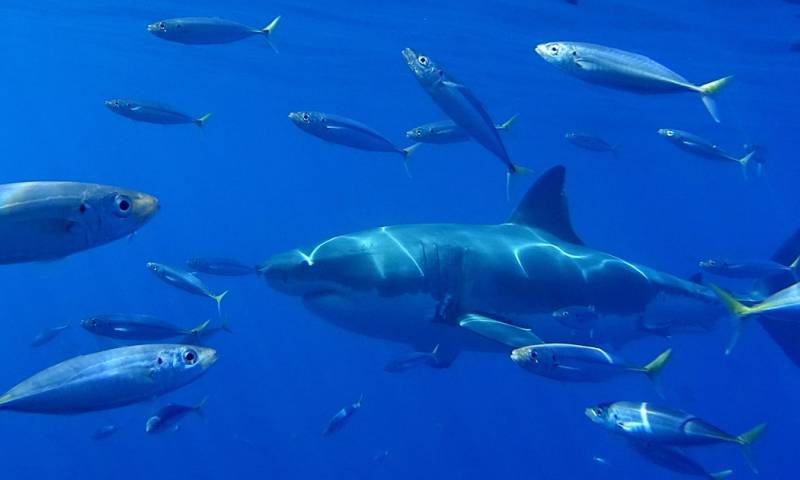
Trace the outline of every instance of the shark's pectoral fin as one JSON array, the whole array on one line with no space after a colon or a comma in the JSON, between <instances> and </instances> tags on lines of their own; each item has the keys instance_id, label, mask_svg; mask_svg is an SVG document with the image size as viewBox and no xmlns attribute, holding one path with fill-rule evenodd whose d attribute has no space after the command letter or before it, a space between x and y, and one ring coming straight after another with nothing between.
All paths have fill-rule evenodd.
<instances>
[{"instance_id":1,"label":"shark's pectoral fin","mask_svg":"<svg viewBox=\"0 0 800 480\"><path fill-rule=\"evenodd\" d=\"M459 325L464 328L483 336L514 348L543 343L545 343L529 329L516 326L484 316L476 314L468 314L459 318Z\"/></svg>"}]
</instances>

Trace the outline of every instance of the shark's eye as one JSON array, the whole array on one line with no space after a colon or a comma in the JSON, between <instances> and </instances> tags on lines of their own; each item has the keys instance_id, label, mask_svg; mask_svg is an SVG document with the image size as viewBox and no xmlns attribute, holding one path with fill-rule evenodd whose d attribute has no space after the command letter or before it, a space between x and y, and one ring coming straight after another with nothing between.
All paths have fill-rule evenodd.
<instances>
[{"instance_id":1,"label":"shark's eye","mask_svg":"<svg viewBox=\"0 0 800 480\"><path fill-rule=\"evenodd\" d=\"M424 66L428 65L429 61L427 57L423 55L420 55L417 59L420 64Z\"/></svg>"}]
</instances>

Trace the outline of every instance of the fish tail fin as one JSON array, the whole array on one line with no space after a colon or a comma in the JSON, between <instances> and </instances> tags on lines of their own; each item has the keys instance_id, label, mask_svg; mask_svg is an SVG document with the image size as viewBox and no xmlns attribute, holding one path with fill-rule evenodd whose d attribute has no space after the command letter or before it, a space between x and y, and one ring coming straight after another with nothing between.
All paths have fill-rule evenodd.
<instances>
[{"instance_id":1,"label":"fish tail fin","mask_svg":"<svg viewBox=\"0 0 800 480\"><path fill-rule=\"evenodd\" d=\"M211 117L212 116L211 112L206 114L192 121L197 125L197 126L202 128Z\"/></svg>"},{"instance_id":2,"label":"fish tail fin","mask_svg":"<svg viewBox=\"0 0 800 480\"><path fill-rule=\"evenodd\" d=\"M719 115L716 103L712 97L714 95L721 89L729 83L733 76L727 76L722 78L721 78L696 87L696 89L702 96L702 100L708 111L716 123L720 123Z\"/></svg>"},{"instance_id":3,"label":"fish tail fin","mask_svg":"<svg viewBox=\"0 0 800 480\"><path fill-rule=\"evenodd\" d=\"M530 174L534 171L529 168L519 165L515 165L513 163L507 172L506 177L506 200L510 202L510 197L511 183L512 177L518 177L524 175Z\"/></svg>"},{"instance_id":4,"label":"fish tail fin","mask_svg":"<svg viewBox=\"0 0 800 480\"><path fill-rule=\"evenodd\" d=\"M713 290L724 304L734 316L736 320L736 324L734 328L734 332L726 349L726 355L731 353L741 335L744 325L745 319L754 312L754 308L743 305L729 293L714 285L710 285Z\"/></svg>"},{"instance_id":5,"label":"fish tail fin","mask_svg":"<svg viewBox=\"0 0 800 480\"><path fill-rule=\"evenodd\" d=\"M256 32L263 34L268 44L273 51L278 55L279 51L275 45L272 40L272 34L274 30L278 24L282 16L277 16L265 27Z\"/></svg>"},{"instance_id":6,"label":"fish tail fin","mask_svg":"<svg viewBox=\"0 0 800 480\"><path fill-rule=\"evenodd\" d=\"M208 319L200 324L193 328L188 331L188 334L196 336L203 332L209 325L211 321L212 320Z\"/></svg>"},{"instance_id":7,"label":"fish tail fin","mask_svg":"<svg viewBox=\"0 0 800 480\"><path fill-rule=\"evenodd\" d=\"M515 124L517 118L518 118L519 114L514 114L514 115L504 122L502 124L496 125L496 129L499 130L506 131L510 131L512 126Z\"/></svg>"},{"instance_id":8,"label":"fish tail fin","mask_svg":"<svg viewBox=\"0 0 800 480\"><path fill-rule=\"evenodd\" d=\"M363 392L362 392L359 397L358 401L356 403L359 409L362 406L365 396Z\"/></svg>"},{"instance_id":9,"label":"fish tail fin","mask_svg":"<svg viewBox=\"0 0 800 480\"><path fill-rule=\"evenodd\" d=\"M754 149L741 158L737 160L741 164L743 174L746 180L748 177L748 165L752 158L756 155L757 151Z\"/></svg>"},{"instance_id":10,"label":"fish tail fin","mask_svg":"<svg viewBox=\"0 0 800 480\"><path fill-rule=\"evenodd\" d=\"M649 363L641 368L642 372L646 374L653 384L657 394L664 399L664 395L659 376L666 365L672 354L672 349L668 348Z\"/></svg>"},{"instance_id":11,"label":"fish tail fin","mask_svg":"<svg viewBox=\"0 0 800 480\"><path fill-rule=\"evenodd\" d=\"M713 480L723 480L727 478L731 475L733 474L733 470L727 469L729 470L725 470L717 472L709 473L709 478Z\"/></svg>"},{"instance_id":12,"label":"fish tail fin","mask_svg":"<svg viewBox=\"0 0 800 480\"><path fill-rule=\"evenodd\" d=\"M413 178L410 169L410 157L419 146L423 144L420 143L416 143L400 150L400 152L403 156L404 167L407 175L409 178Z\"/></svg>"},{"instance_id":13,"label":"fish tail fin","mask_svg":"<svg viewBox=\"0 0 800 480\"><path fill-rule=\"evenodd\" d=\"M216 301L218 309L218 312L221 316L221 303L222 301L228 293L227 289L226 291L225 291L218 295L211 295L212 298Z\"/></svg>"},{"instance_id":14,"label":"fish tail fin","mask_svg":"<svg viewBox=\"0 0 800 480\"><path fill-rule=\"evenodd\" d=\"M789 266L793 275L797 280L798 278L798 273L800 270L800 256L798 256Z\"/></svg>"},{"instance_id":15,"label":"fish tail fin","mask_svg":"<svg viewBox=\"0 0 800 480\"><path fill-rule=\"evenodd\" d=\"M766 423L761 423L750 430L736 437L736 441L741 445L745 459L748 465L754 473L758 473L758 471L753 460L751 448L752 444L763 434L766 429L767 425Z\"/></svg>"},{"instance_id":16,"label":"fish tail fin","mask_svg":"<svg viewBox=\"0 0 800 480\"><path fill-rule=\"evenodd\" d=\"M200 402L193 407L193 409L196 413L202 417L205 417L204 407L208 400L208 395L207 395L203 397L203 398Z\"/></svg>"}]
</instances>

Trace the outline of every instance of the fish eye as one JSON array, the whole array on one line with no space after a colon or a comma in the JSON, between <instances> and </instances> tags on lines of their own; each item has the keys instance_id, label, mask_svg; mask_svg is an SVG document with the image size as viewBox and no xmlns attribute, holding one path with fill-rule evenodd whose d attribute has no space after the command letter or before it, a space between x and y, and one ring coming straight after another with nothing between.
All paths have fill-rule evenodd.
<instances>
[{"instance_id":1,"label":"fish eye","mask_svg":"<svg viewBox=\"0 0 800 480\"><path fill-rule=\"evenodd\" d=\"M115 203L116 211L115 213L119 216L127 216L131 210L132 204L131 200L128 196L117 194L114 203Z\"/></svg>"},{"instance_id":2,"label":"fish eye","mask_svg":"<svg viewBox=\"0 0 800 480\"><path fill-rule=\"evenodd\" d=\"M416 136L421 136L422 134L422 130L418 128L419 129L416 129L414 133L415 133Z\"/></svg>"},{"instance_id":3,"label":"fish eye","mask_svg":"<svg viewBox=\"0 0 800 480\"><path fill-rule=\"evenodd\" d=\"M158 25L161 30L165 30L166 28L166 23L164 22L160 22L159 25Z\"/></svg>"},{"instance_id":4,"label":"fish eye","mask_svg":"<svg viewBox=\"0 0 800 480\"><path fill-rule=\"evenodd\" d=\"M157 359L157 364L159 365L163 364L163 358L159 356Z\"/></svg>"},{"instance_id":5,"label":"fish eye","mask_svg":"<svg viewBox=\"0 0 800 480\"><path fill-rule=\"evenodd\" d=\"M551 55L556 55L559 53L560 49L558 45L551 45L550 50Z\"/></svg>"},{"instance_id":6,"label":"fish eye","mask_svg":"<svg viewBox=\"0 0 800 480\"><path fill-rule=\"evenodd\" d=\"M600 416L602 416L603 412L602 408L598 408L600 407L594 409L594 411L595 415Z\"/></svg>"},{"instance_id":7,"label":"fish eye","mask_svg":"<svg viewBox=\"0 0 800 480\"><path fill-rule=\"evenodd\" d=\"M310 117L308 113L303 113L302 118L305 122L309 121Z\"/></svg>"},{"instance_id":8,"label":"fish eye","mask_svg":"<svg viewBox=\"0 0 800 480\"><path fill-rule=\"evenodd\" d=\"M429 61L427 57L425 56L419 56L418 59L417 59L420 64L424 66L428 64Z\"/></svg>"},{"instance_id":9,"label":"fish eye","mask_svg":"<svg viewBox=\"0 0 800 480\"><path fill-rule=\"evenodd\" d=\"M670 137L674 136L674 131L670 130L666 130L666 132L665 132L668 137Z\"/></svg>"},{"instance_id":10,"label":"fish eye","mask_svg":"<svg viewBox=\"0 0 800 480\"><path fill-rule=\"evenodd\" d=\"M192 365L196 363L197 359L197 355L195 351L193 350L186 350L188 351L184 352L183 357L187 365Z\"/></svg>"},{"instance_id":11,"label":"fish eye","mask_svg":"<svg viewBox=\"0 0 800 480\"><path fill-rule=\"evenodd\" d=\"M87 211L87 207L85 203L81 203L79 207L79 210L81 214L85 213Z\"/></svg>"},{"instance_id":12,"label":"fish eye","mask_svg":"<svg viewBox=\"0 0 800 480\"><path fill-rule=\"evenodd\" d=\"M98 326L98 322L97 319L92 319L91 322L90 321L92 327L96 327Z\"/></svg>"}]
</instances>

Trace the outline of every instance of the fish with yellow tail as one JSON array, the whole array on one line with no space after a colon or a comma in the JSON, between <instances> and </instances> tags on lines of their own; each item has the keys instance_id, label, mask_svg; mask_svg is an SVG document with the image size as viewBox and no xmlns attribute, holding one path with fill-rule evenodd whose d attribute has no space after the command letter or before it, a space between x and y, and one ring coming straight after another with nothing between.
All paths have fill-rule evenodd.
<instances>
[{"instance_id":1,"label":"fish with yellow tail","mask_svg":"<svg viewBox=\"0 0 800 480\"><path fill-rule=\"evenodd\" d=\"M580 42L559 41L539 44L535 50L544 60L569 74L587 82L612 88L646 94L693 92L699 93L703 102L713 119L719 124L720 120L713 96L729 83L733 76L728 76L700 85L693 84L685 78L663 65L643 55L605 46Z\"/></svg>"},{"instance_id":2,"label":"fish with yellow tail","mask_svg":"<svg viewBox=\"0 0 800 480\"><path fill-rule=\"evenodd\" d=\"M149 270L155 274L158 278L167 283L185 291L196 295L209 297L216 301L218 313L221 313L221 303L228 291L217 294L212 293L209 289L197 276L190 272L184 271L177 268L166 265L153 262L148 262L146 265Z\"/></svg>"}]
</instances>

